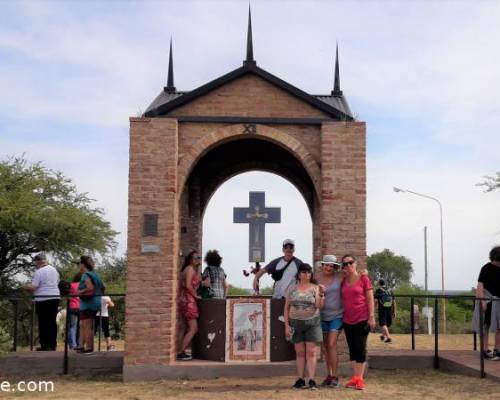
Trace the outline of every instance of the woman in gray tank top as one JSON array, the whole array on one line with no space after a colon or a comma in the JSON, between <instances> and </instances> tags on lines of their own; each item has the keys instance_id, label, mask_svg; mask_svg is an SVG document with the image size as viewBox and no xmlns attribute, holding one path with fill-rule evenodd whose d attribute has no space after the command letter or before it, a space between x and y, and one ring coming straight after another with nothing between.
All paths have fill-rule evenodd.
<instances>
[{"instance_id":1,"label":"woman in gray tank top","mask_svg":"<svg viewBox=\"0 0 500 400\"><path fill-rule=\"evenodd\" d=\"M321 310L321 322L323 334L323 342L328 374L321 386L339 387L338 372L338 364L337 347L338 337L342 329L343 306L341 295L341 285L344 275L340 268L341 264L337 262L337 258L333 255L324 255L322 263L322 270L317 279L319 284L323 287L325 294L325 299L324 306Z\"/></svg>"}]
</instances>

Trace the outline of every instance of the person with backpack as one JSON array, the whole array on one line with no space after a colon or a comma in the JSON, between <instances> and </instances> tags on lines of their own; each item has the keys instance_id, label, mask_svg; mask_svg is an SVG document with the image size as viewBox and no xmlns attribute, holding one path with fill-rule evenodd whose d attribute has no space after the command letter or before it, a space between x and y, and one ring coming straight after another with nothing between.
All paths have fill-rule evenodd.
<instances>
[{"instance_id":1,"label":"person with backpack","mask_svg":"<svg viewBox=\"0 0 500 400\"><path fill-rule=\"evenodd\" d=\"M92 258L88 256L81 256L79 263L82 275L79 284L77 293L80 297L80 348L76 350L81 353L93 353L94 349L94 321L97 313L101 308L101 298L104 293L104 286L99 276L94 270L94 262Z\"/></svg>"},{"instance_id":2,"label":"person with backpack","mask_svg":"<svg viewBox=\"0 0 500 400\"><path fill-rule=\"evenodd\" d=\"M382 333L380 336L380 340L386 343L392 343L392 339L390 335L389 328L391 327L393 319L395 316L396 304L393 295L392 291L388 288L386 286L384 279L379 279L379 288L375 292L374 296L377 301L378 316L378 320Z\"/></svg>"},{"instance_id":3,"label":"person with backpack","mask_svg":"<svg viewBox=\"0 0 500 400\"><path fill-rule=\"evenodd\" d=\"M278 299L285 298L287 289L296 279L298 269L303 263L299 258L294 257L295 245L294 241L291 239L285 239L283 243L283 256L275 259L257 272L254 279L253 284L254 293L259 293L259 280L264 273L269 273L275 282L273 293L273 298Z\"/></svg>"}]
</instances>

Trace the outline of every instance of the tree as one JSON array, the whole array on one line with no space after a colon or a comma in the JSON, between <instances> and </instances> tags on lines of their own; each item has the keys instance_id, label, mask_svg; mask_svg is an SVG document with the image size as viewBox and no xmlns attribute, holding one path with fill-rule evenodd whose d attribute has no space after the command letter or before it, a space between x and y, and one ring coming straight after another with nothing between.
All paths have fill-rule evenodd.
<instances>
[{"instance_id":1,"label":"tree","mask_svg":"<svg viewBox=\"0 0 500 400\"><path fill-rule=\"evenodd\" d=\"M387 287L394 288L399 286L404 283L409 284L413 272L412 263L409 259L401 255L396 255L387 248L382 251L371 255L367 257L367 263L369 275L372 281L377 281L382 278L386 281Z\"/></svg>"},{"instance_id":2,"label":"tree","mask_svg":"<svg viewBox=\"0 0 500 400\"><path fill-rule=\"evenodd\" d=\"M481 183L480 183L476 186L481 186L485 187L485 192L490 192L496 189L500 189L500 172L497 172L495 176L484 176L485 180Z\"/></svg>"},{"instance_id":3,"label":"tree","mask_svg":"<svg viewBox=\"0 0 500 400\"><path fill-rule=\"evenodd\" d=\"M46 168L40 163L29 164L23 157L0 161L0 288L9 286L16 275L28 272L32 269L32 255L41 251L49 253L60 263L65 263L85 253L93 254L97 253L105 254L115 246L114 238L117 233L111 229L110 223L104 219L102 210L92 206L93 200L88 197L86 193L79 193L71 181L61 173Z\"/></svg>"}]
</instances>

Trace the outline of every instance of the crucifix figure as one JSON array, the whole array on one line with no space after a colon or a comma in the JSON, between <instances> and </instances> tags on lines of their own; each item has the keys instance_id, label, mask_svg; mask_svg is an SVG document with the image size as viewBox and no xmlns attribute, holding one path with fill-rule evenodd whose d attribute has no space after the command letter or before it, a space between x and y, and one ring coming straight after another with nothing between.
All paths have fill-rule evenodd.
<instances>
[{"instance_id":1,"label":"crucifix figure","mask_svg":"<svg viewBox=\"0 0 500 400\"><path fill-rule=\"evenodd\" d=\"M263 262L265 259L265 223L280 223L281 217L280 208L266 208L265 203L265 192L250 192L249 196L250 198L249 202L250 204L248 208L235 207L233 215L233 223L249 223L249 262Z\"/></svg>"}]
</instances>

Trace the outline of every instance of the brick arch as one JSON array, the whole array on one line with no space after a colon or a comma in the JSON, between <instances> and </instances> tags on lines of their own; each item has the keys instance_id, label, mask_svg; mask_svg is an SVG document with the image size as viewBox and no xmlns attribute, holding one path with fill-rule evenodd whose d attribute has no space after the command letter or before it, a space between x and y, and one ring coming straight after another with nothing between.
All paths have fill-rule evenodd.
<instances>
[{"instance_id":1,"label":"brick arch","mask_svg":"<svg viewBox=\"0 0 500 400\"><path fill-rule=\"evenodd\" d=\"M285 149L299 161L309 176L314 186L316 193L316 197L320 195L320 186L321 172L319 166L310 153L301 142L290 135L278 129L265 125L255 125L255 132L250 133L246 125L240 124L236 124L220 129L216 129L209 134L205 135L192 145L182 157L179 164L178 169L179 182L178 183L178 193L182 194L184 187L191 172L199 160L214 147L229 141L247 138L255 138L269 141Z\"/></svg>"}]
</instances>

